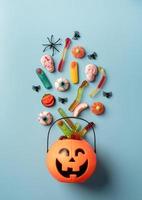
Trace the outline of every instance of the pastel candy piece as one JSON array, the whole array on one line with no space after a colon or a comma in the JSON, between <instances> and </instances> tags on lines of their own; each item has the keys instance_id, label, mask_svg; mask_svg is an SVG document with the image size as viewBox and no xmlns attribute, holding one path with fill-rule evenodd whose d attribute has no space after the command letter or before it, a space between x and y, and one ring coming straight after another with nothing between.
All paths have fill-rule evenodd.
<instances>
[{"instance_id":1,"label":"pastel candy piece","mask_svg":"<svg viewBox=\"0 0 142 200\"><path fill-rule=\"evenodd\" d=\"M63 92L69 89L70 85L69 81L67 79L60 77L62 78L57 79L55 82L55 89L58 91Z\"/></svg>"},{"instance_id":2,"label":"pastel candy piece","mask_svg":"<svg viewBox=\"0 0 142 200\"><path fill-rule=\"evenodd\" d=\"M37 67L36 72L39 78L43 84L46 89L51 89L52 87L52 86L48 78L45 73L41 68L38 68Z\"/></svg>"},{"instance_id":3,"label":"pastel candy piece","mask_svg":"<svg viewBox=\"0 0 142 200\"><path fill-rule=\"evenodd\" d=\"M86 103L80 103L75 109L73 113L73 116L76 117L84 110L87 108L88 108L88 104Z\"/></svg>"},{"instance_id":4,"label":"pastel candy piece","mask_svg":"<svg viewBox=\"0 0 142 200\"><path fill-rule=\"evenodd\" d=\"M86 74L86 80L90 82L94 81L95 80L95 76L90 74Z\"/></svg>"},{"instance_id":5,"label":"pastel candy piece","mask_svg":"<svg viewBox=\"0 0 142 200\"><path fill-rule=\"evenodd\" d=\"M46 111L44 111L40 113L38 119L38 120L40 124L46 126L51 124L53 120L53 117L51 113Z\"/></svg>"},{"instance_id":6,"label":"pastel candy piece","mask_svg":"<svg viewBox=\"0 0 142 200\"><path fill-rule=\"evenodd\" d=\"M78 73L78 63L76 61L72 61L70 65L70 76L72 83L77 84L79 80Z\"/></svg>"},{"instance_id":7,"label":"pastel candy piece","mask_svg":"<svg viewBox=\"0 0 142 200\"><path fill-rule=\"evenodd\" d=\"M86 79L90 82L94 81L96 76L98 72L97 66L94 64L90 64L86 65L85 69Z\"/></svg>"},{"instance_id":8,"label":"pastel candy piece","mask_svg":"<svg viewBox=\"0 0 142 200\"><path fill-rule=\"evenodd\" d=\"M45 54L47 55L44 55L42 56L40 62L41 60L41 63L43 66L44 67L50 72L54 72L55 69L54 64L53 58L49 55Z\"/></svg>"}]
</instances>

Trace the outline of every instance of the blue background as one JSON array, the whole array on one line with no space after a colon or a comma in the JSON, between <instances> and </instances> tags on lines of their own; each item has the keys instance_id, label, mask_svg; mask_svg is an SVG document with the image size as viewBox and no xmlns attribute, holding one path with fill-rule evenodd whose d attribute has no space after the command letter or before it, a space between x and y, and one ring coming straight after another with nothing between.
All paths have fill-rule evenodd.
<instances>
[{"instance_id":1,"label":"blue background","mask_svg":"<svg viewBox=\"0 0 142 200\"><path fill-rule=\"evenodd\" d=\"M12 1L8 0L0 1L0 25L1 29L0 36L0 144L0 199L5 200L11 199L16 200L62 199L103 200L140 200L142 195L142 164L141 153L142 149L141 112L141 103L142 97L141 93L142 67L142 28L141 24L142 18L142 0L89 0L85 1L77 0L59 0L22 1L16 0ZM98 53L98 59L94 62L105 67L108 79L104 89L113 92L113 97L109 99L104 98L101 93L92 101L88 96L90 89L87 89L83 100L90 104L94 101L102 101L106 107L106 112L104 116L97 117L88 111L83 112L81 116L96 123L98 166L96 175L85 184L65 184L55 181L49 174L45 166L44 160L46 152L46 137L48 128L43 127L38 124L37 119L38 113L44 109L40 102L41 97L46 91L43 87L39 93L32 91L32 84L41 84L35 73L35 69L40 66L40 60L43 48L41 44L46 42L46 37L53 33L56 38L60 37L64 40L67 37L72 37L74 30L79 30L81 34L81 39L73 42L72 46L79 44L85 47L88 54L94 50ZM55 73L50 75L53 84L61 75L69 79L68 65L73 58L68 54L63 74ZM68 103L64 108L66 109L74 98L78 86L71 86L73 87L64 95L70 97ZM85 57L80 63L80 83L85 77L83 70L89 60ZM50 110L57 119L59 116L56 110L61 104L57 103L55 107ZM56 64L58 63L61 55L56 52L55 59ZM49 91L58 96L63 94L56 93L53 89ZM93 87L97 84L92 83L89 87Z\"/></svg>"}]
</instances>

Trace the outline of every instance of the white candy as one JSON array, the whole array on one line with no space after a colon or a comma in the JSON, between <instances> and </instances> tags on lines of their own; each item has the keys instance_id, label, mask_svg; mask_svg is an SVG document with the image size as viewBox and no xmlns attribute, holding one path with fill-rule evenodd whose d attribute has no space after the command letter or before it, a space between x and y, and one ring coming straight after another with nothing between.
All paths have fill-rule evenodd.
<instances>
[{"instance_id":1,"label":"white candy","mask_svg":"<svg viewBox=\"0 0 142 200\"><path fill-rule=\"evenodd\" d=\"M95 80L95 76L97 75L98 70L96 65L92 64L88 64L87 66L86 64L85 71L87 81L91 82Z\"/></svg>"},{"instance_id":2,"label":"white candy","mask_svg":"<svg viewBox=\"0 0 142 200\"><path fill-rule=\"evenodd\" d=\"M55 82L55 88L58 92L59 91L63 92L69 89L70 85L69 81L67 79L60 77L62 78L57 79Z\"/></svg>"},{"instance_id":3,"label":"white candy","mask_svg":"<svg viewBox=\"0 0 142 200\"><path fill-rule=\"evenodd\" d=\"M75 109L73 113L73 116L76 117L84 110L87 108L88 108L88 104L86 103L80 103Z\"/></svg>"},{"instance_id":4,"label":"white candy","mask_svg":"<svg viewBox=\"0 0 142 200\"><path fill-rule=\"evenodd\" d=\"M38 120L40 124L46 126L51 124L53 120L53 117L51 113L46 111L44 111L40 113L38 119Z\"/></svg>"}]
</instances>

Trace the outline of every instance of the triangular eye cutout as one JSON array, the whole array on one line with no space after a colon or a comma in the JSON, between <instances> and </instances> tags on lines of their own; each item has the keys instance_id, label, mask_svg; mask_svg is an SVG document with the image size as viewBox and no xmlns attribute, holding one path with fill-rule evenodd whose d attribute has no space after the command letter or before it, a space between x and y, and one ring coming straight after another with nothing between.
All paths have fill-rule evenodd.
<instances>
[{"instance_id":1,"label":"triangular eye cutout","mask_svg":"<svg viewBox=\"0 0 142 200\"><path fill-rule=\"evenodd\" d=\"M74 158L72 158L68 161L71 162L75 162Z\"/></svg>"}]
</instances>

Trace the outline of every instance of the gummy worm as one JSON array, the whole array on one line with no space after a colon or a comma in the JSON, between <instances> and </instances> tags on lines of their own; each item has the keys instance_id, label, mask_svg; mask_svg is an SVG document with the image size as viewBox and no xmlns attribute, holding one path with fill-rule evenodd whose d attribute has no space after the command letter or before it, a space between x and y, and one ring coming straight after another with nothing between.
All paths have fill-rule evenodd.
<instances>
[{"instance_id":1,"label":"gummy worm","mask_svg":"<svg viewBox=\"0 0 142 200\"><path fill-rule=\"evenodd\" d=\"M63 69L63 68L65 61L66 54L67 50L70 46L71 42L71 39L70 38L66 38L65 41L65 45L63 50L61 59L58 66L58 70L60 73Z\"/></svg>"},{"instance_id":2,"label":"gummy worm","mask_svg":"<svg viewBox=\"0 0 142 200\"><path fill-rule=\"evenodd\" d=\"M95 126L94 122L91 122L85 126L79 133L79 134L82 138L87 132L89 130L94 126Z\"/></svg>"},{"instance_id":3,"label":"gummy worm","mask_svg":"<svg viewBox=\"0 0 142 200\"><path fill-rule=\"evenodd\" d=\"M76 129L76 127L72 121L68 118L63 119L66 121L66 122L70 127L71 128L74 130ZM67 116L63 109L62 108L58 108L58 111L60 115L64 118L64 117L68 117Z\"/></svg>"},{"instance_id":4,"label":"gummy worm","mask_svg":"<svg viewBox=\"0 0 142 200\"><path fill-rule=\"evenodd\" d=\"M89 95L90 97L94 97L102 88L104 85L106 81L106 74L104 69L102 68L104 67L98 67L98 71L100 72L102 76L100 81L97 87L94 89L92 91Z\"/></svg>"},{"instance_id":5,"label":"gummy worm","mask_svg":"<svg viewBox=\"0 0 142 200\"><path fill-rule=\"evenodd\" d=\"M74 110L79 104L83 95L84 89L87 85L88 87L88 82L85 80L84 80L78 89L76 98L70 106L69 109L70 112L73 112Z\"/></svg>"},{"instance_id":6,"label":"gummy worm","mask_svg":"<svg viewBox=\"0 0 142 200\"><path fill-rule=\"evenodd\" d=\"M66 123L62 120L59 120L57 123L58 126L61 130L65 136L70 137L72 133L71 129L70 129Z\"/></svg>"},{"instance_id":7,"label":"gummy worm","mask_svg":"<svg viewBox=\"0 0 142 200\"><path fill-rule=\"evenodd\" d=\"M75 109L73 113L73 116L76 117L84 110L88 107L88 104L86 103L80 103Z\"/></svg>"}]
</instances>

